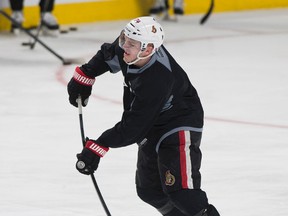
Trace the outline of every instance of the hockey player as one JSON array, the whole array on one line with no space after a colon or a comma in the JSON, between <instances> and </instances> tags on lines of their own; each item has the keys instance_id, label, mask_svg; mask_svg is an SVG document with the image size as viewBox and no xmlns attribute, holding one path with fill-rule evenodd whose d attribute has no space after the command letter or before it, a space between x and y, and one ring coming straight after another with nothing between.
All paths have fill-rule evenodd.
<instances>
[{"instance_id":1,"label":"hockey player","mask_svg":"<svg viewBox=\"0 0 288 216\"><path fill-rule=\"evenodd\" d=\"M150 15L161 15L161 13L164 20L170 19L169 18L169 16L168 11L170 7L169 5L169 1L167 0L155 0L155 2L153 6L149 11ZM174 0L173 9L174 15L176 16L183 15L184 13L183 4L183 0Z\"/></svg>"},{"instance_id":2,"label":"hockey player","mask_svg":"<svg viewBox=\"0 0 288 216\"><path fill-rule=\"evenodd\" d=\"M124 78L124 92L123 103L124 109L121 121L111 128L102 133L97 139L87 139L86 144L81 153L77 154L76 169L83 174L91 174L97 169L100 159L108 152L109 148L118 148L137 143L139 147L136 176L137 194L142 200L156 208L162 215L169 216L220 216L215 207L209 203L205 192L201 188L201 177L200 173L201 157L200 145L203 123L203 109L197 93L184 71L162 44L164 39L164 31L160 24L151 16L135 18L129 22L116 40L112 43L104 43L94 57L87 63L77 67L67 87L71 104L77 107L77 99L80 94L82 106L86 106L96 77L108 71L112 73L122 71Z\"/></svg>"},{"instance_id":3,"label":"hockey player","mask_svg":"<svg viewBox=\"0 0 288 216\"><path fill-rule=\"evenodd\" d=\"M39 5L41 14L40 14L42 26L44 27L44 31L48 34L52 35L56 35L57 34L59 30L59 26L57 20L53 15L52 13L54 6L54 0L40 0ZM23 11L23 6L24 0L10 0L10 4L12 11L12 18L17 22L22 25L22 24L24 20ZM19 28L15 25L12 24L11 28L11 32L15 34L19 34Z\"/></svg>"}]
</instances>

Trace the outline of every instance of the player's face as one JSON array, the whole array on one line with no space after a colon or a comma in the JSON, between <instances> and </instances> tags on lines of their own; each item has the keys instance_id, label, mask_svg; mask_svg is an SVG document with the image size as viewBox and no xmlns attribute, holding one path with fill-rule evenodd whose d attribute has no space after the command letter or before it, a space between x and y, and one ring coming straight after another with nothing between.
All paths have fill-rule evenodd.
<instances>
[{"instance_id":1,"label":"player's face","mask_svg":"<svg viewBox=\"0 0 288 216\"><path fill-rule=\"evenodd\" d=\"M131 39L124 35L122 36L124 36L122 44L122 49L123 47L124 53L123 58L125 62L130 62L134 61L137 57L137 56L140 51L141 43L138 41Z\"/></svg>"}]
</instances>

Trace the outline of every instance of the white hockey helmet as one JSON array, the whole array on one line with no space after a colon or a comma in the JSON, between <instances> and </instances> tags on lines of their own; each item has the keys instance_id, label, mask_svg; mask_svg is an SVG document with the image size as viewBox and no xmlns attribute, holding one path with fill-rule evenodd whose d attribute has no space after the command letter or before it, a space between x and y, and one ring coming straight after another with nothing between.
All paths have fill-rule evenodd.
<instances>
[{"instance_id":1,"label":"white hockey helmet","mask_svg":"<svg viewBox=\"0 0 288 216\"><path fill-rule=\"evenodd\" d=\"M144 17L139 17L132 20L126 25L123 31L123 32L127 37L137 41L141 42L141 51L145 50L148 44L153 44L154 48L153 53L163 44L164 38L164 32L162 26L156 21L154 17L148 16L142 16Z\"/></svg>"}]
</instances>

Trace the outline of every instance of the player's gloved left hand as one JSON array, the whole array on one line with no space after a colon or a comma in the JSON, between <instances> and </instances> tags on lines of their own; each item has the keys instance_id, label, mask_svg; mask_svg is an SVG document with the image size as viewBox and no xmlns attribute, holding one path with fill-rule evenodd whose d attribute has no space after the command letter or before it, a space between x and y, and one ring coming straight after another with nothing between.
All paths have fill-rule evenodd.
<instances>
[{"instance_id":1,"label":"player's gloved left hand","mask_svg":"<svg viewBox=\"0 0 288 216\"><path fill-rule=\"evenodd\" d=\"M108 147L104 147L99 145L92 140L87 139L85 146L82 151L81 153L77 154L77 158L78 160L76 163L76 168L80 173L88 175L93 173L97 170L100 159L100 158L104 156L109 149Z\"/></svg>"},{"instance_id":2,"label":"player's gloved left hand","mask_svg":"<svg viewBox=\"0 0 288 216\"><path fill-rule=\"evenodd\" d=\"M74 74L67 86L67 88L69 96L69 100L72 105L76 107L78 107L77 98L78 100L79 95L81 96L81 100L82 106L86 106L88 102L89 96L91 95L92 87L95 81L95 79L87 76L87 75L83 73L79 67L76 67Z\"/></svg>"}]
</instances>

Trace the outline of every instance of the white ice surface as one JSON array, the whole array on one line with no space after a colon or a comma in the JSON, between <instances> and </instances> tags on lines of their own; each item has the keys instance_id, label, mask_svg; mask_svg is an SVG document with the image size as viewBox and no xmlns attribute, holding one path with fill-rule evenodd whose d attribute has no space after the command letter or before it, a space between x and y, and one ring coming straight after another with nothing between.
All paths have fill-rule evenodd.
<instances>
[{"instance_id":1,"label":"white ice surface","mask_svg":"<svg viewBox=\"0 0 288 216\"><path fill-rule=\"evenodd\" d=\"M288 215L288 82L288 9L216 14L203 26L198 25L200 16L185 16L178 23L170 22L162 22L166 35L165 45L187 72L198 92L202 100L205 111L205 127L202 143L203 160L201 169L203 178L202 187L207 192L209 199L219 210L221 215L238 216ZM6 33L0 33L0 197L0 216L84 216L105 215L90 178L80 174L75 169L76 153L81 150L81 142L78 117L78 110L69 104L66 89L66 84L73 72L75 65L62 66L61 61L38 44L34 50L21 46L21 42L28 42L28 37L24 34L16 37ZM125 148L113 149L103 158L95 175L102 193L110 211L113 216L147 216L160 215L157 211L140 200L136 195L134 179L137 151L136 144ZM108 73L97 79L88 106L84 110L85 134L91 138L96 138L106 129L114 125L121 118L122 80L121 73L114 75ZM94 55L103 42L112 42L128 20L99 23L77 26L79 31L61 35L57 38L40 37L40 39L60 55L66 58L83 58L87 60Z\"/></svg>"}]
</instances>

